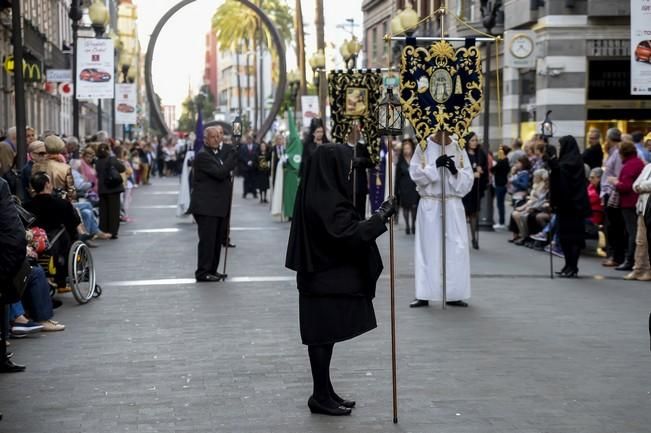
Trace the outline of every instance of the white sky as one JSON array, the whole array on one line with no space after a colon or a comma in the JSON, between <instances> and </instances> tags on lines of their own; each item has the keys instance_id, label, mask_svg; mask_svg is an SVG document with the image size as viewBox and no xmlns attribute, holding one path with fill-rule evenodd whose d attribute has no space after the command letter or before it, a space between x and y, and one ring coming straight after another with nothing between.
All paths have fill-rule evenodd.
<instances>
[{"instance_id":1,"label":"white sky","mask_svg":"<svg viewBox=\"0 0 651 433\"><path fill-rule=\"evenodd\" d=\"M210 19L222 0L197 0L179 11L168 21L158 38L152 66L154 86L157 93L161 96L163 104L177 105L177 114L180 114L180 104L187 94L189 81L195 90L201 85L204 65L205 35L210 29ZM335 49L325 49L329 67L341 67L343 63L337 49L349 35L336 26L345 23L346 18L353 18L358 25L355 32L358 38L362 37L361 25L362 21L361 0L324 0L325 30L325 44L334 43ZM138 5L138 32L143 52L146 51L150 36L159 20L179 0L138 0L133 2ZM306 56L307 60L316 50L315 13L315 0L301 0L306 36ZM287 48L287 70L296 69L296 59L293 49ZM293 10L294 0L286 0ZM310 79L310 70L308 65L308 79Z\"/></svg>"}]
</instances>

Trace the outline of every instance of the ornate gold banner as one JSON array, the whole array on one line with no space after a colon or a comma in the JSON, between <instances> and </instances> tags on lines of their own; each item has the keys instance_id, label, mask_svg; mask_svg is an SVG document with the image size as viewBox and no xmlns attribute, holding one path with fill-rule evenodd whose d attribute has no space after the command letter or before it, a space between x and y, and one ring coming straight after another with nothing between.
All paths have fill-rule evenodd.
<instances>
[{"instance_id":1,"label":"ornate gold banner","mask_svg":"<svg viewBox=\"0 0 651 433\"><path fill-rule=\"evenodd\" d=\"M332 71L328 78L332 124L331 134L335 142L344 143L353 126L354 122L358 123L360 127L373 163L377 165L380 161L380 138L378 132L376 115L378 104L382 95L382 77L379 72L371 71Z\"/></svg>"},{"instance_id":2,"label":"ornate gold banner","mask_svg":"<svg viewBox=\"0 0 651 433\"><path fill-rule=\"evenodd\" d=\"M439 41L427 48L408 45L403 49L401 63L401 75L400 90L401 104L406 117L414 128L422 148L426 148L427 138L438 131L442 131L456 135L460 146L465 146L465 137L469 131L471 122L482 111L483 79L479 50L474 46L455 49L448 41Z\"/></svg>"}]
</instances>

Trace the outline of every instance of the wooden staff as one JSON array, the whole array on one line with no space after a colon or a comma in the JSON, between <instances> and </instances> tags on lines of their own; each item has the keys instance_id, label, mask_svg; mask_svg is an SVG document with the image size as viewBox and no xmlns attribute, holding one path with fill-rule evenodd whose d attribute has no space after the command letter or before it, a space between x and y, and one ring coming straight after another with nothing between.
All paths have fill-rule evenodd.
<instances>
[{"instance_id":1,"label":"wooden staff","mask_svg":"<svg viewBox=\"0 0 651 433\"><path fill-rule=\"evenodd\" d=\"M393 424L398 423L398 418L397 413L398 409L397 398L397 368L396 345L396 323L395 300L395 257L394 234L394 216L389 221L389 255L390 287L390 305L391 327L391 346L392 368L392 388L393 410ZM387 177L389 192L389 196L393 196L394 192L393 175L393 149L392 147L393 137L388 137L389 141L387 144L388 157L387 164Z\"/></svg>"}]
</instances>

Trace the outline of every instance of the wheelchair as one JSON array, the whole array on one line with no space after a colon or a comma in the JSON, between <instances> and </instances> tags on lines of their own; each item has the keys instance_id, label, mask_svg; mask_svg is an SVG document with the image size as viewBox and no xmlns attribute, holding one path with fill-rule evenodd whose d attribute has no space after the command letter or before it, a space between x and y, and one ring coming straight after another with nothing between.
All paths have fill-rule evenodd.
<instances>
[{"instance_id":1,"label":"wheelchair","mask_svg":"<svg viewBox=\"0 0 651 433\"><path fill-rule=\"evenodd\" d=\"M67 270L66 283L71 289L74 298L80 304L84 304L90 301L92 298L101 296L102 292L101 286L96 281L96 275L93 258L90 249L85 243L80 240L73 241L67 252L57 252L57 242L62 242L64 237L68 234L63 226L49 239L49 244L46 250L38 255L37 261L45 271L49 280L57 277L57 273L66 268L57 265L63 262L67 265ZM52 287L51 292L52 296L56 291L56 287Z\"/></svg>"}]
</instances>

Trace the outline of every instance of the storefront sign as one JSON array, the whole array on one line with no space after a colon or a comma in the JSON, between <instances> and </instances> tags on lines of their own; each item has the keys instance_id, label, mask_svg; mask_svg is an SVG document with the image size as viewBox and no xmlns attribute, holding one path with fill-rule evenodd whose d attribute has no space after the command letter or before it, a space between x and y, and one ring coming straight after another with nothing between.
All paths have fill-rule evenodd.
<instances>
[{"instance_id":1,"label":"storefront sign","mask_svg":"<svg viewBox=\"0 0 651 433\"><path fill-rule=\"evenodd\" d=\"M23 80L26 82L38 82L42 81L42 72L40 63L36 61L24 58L22 70L23 70ZM6 72L10 74L14 73L15 64L13 55L9 55L4 58L3 66Z\"/></svg>"},{"instance_id":2,"label":"storefront sign","mask_svg":"<svg viewBox=\"0 0 651 433\"><path fill-rule=\"evenodd\" d=\"M301 96L301 102L303 122L303 128L309 128L312 119L315 118L320 117L319 108L319 103L318 96L310 95Z\"/></svg>"},{"instance_id":3,"label":"storefront sign","mask_svg":"<svg viewBox=\"0 0 651 433\"><path fill-rule=\"evenodd\" d=\"M78 38L77 72L75 90L78 99L109 99L114 97L114 45L112 39Z\"/></svg>"},{"instance_id":4,"label":"storefront sign","mask_svg":"<svg viewBox=\"0 0 651 433\"><path fill-rule=\"evenodd\" d=\"M632 95L651 95L651 0L631 0L631 88L630 90Z\"/></svg>"},{"instance_id":5,"label":"storefront sign","mask_svg":"<svg viewBox=\"0 0 651 433\"><path fill-rule=\"evenodd\" d=\"M123 124L128 125L137 123L137 109L136 84L116 84L115 89L115 120L117 124Z\"/></svg>"},{"instance_id":6,"label":"storefront sign","mask_svg":"<svg viewBox=\"0 0 651 433\"><path fill-rule=\"evenodd\" d=\"M72 71L69 69L48 69L46 72L47 81L56 82L72 82Z\"/></svg>"}]
</instances>

